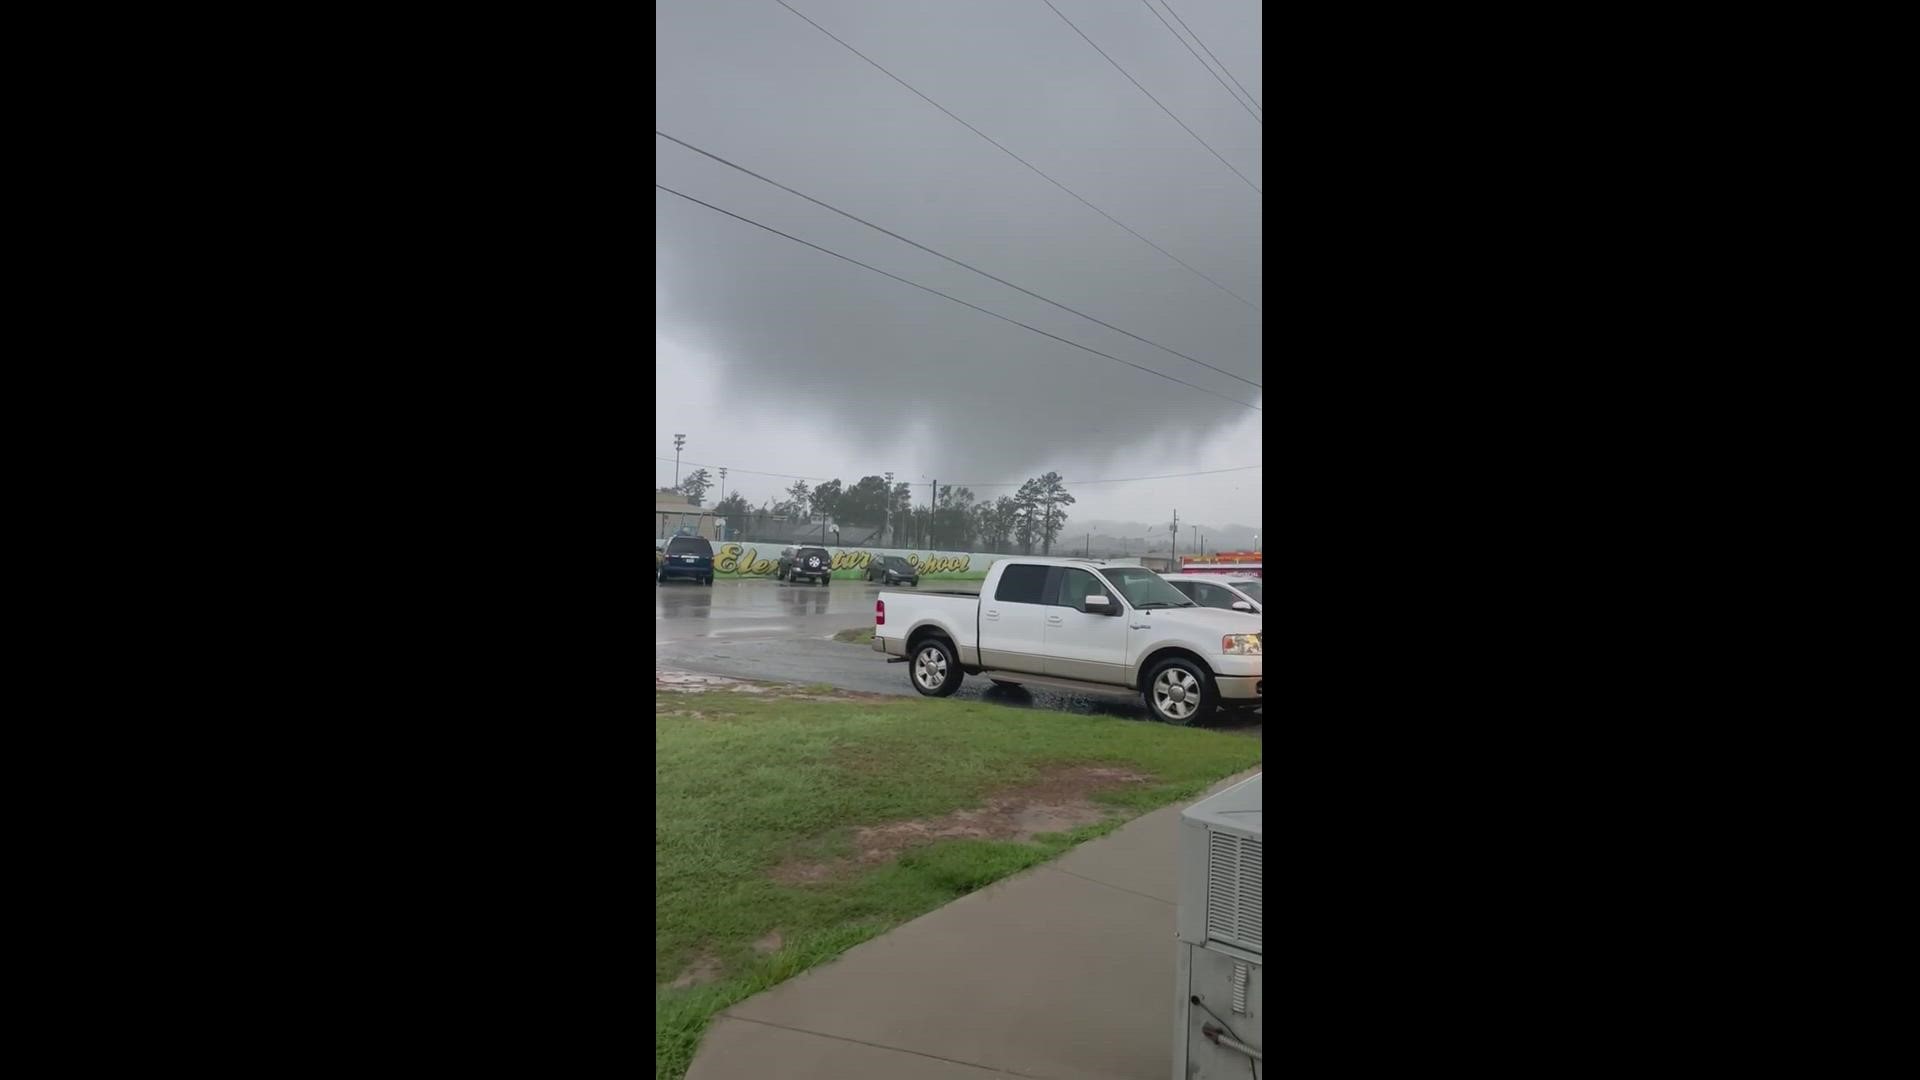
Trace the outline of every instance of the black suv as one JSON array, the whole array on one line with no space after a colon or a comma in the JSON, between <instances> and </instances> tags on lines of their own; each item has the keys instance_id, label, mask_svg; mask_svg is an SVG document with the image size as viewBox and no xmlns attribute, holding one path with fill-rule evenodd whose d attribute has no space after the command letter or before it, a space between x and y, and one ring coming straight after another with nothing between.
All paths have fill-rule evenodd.
<instances>
[{"instance_id":1,"label":"black suv","mask_svg":"<svg viewBox=\"0 0 1920 1080\"><path fill-rule=\"evenodd\" d=\"M777 563L776 577L790 582L808 578L824 585L829 581L832 571L832 557L824 548L814 547L784 548Z\"/></svg>"},{"instance_id":2,"label":"black suv","mask_svg":"<svg viewBox=\"0 0 1920 1080\"><path fill-rule=\"evenodd\" d=\"M676 536L667 540L662 556L657 565L657 581L664 583L675 577L686 577L706 586L713 585L713 552L710 542L706 538L695 536Z\"/></svg>"},{"instance_id":3,"label":"black suv","mask_svg":"<svg viewBox=\"0 0 1920 1080\"><path fill-rule=\"evenodd\" d=\"M870 561L866 574L866 581L879 581L887 585L904 584L917 587L919 576L917 568L901 556L876 556Z\"/></svg>"}]
</instances>

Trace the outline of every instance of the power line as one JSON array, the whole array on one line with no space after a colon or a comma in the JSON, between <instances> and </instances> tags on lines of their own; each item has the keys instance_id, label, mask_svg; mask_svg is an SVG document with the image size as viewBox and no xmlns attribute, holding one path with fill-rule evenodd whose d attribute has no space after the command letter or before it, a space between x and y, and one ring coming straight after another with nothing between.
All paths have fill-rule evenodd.
<instances>
[{"instance_id":1,"label":"power line","mask_svg":"<svg viewBox=\"0 0 1920 1080\"><path fill-rule=\"evenodd\" d=\"M1060 483L1080 485L1131 482L1191 477L1260 469L1264 465L1249 465L1230 468L1136 477L1085 480L1063 479ZM803 476L750 469L736 466L727 466L731 472L822 482L831 482L843 478ZM1015 482L965 482L943 483L940 487L948 489L956 488L1019 487L1027 481ZM683 463L703 468L721 468L718 464L688 461L683 459ZM673 458L656 455L656 462L672 462Z\"/></svg>"},{"instance_id":2,"label":"power line","mask_svg":"<svg viewBox=\"0 0 1920 1080\"><path fill-rule=\"evenodd\" d=\"M719 207L656 182L656 188L728 216L921 290L933 294L1089 353L1201 392L1257 412L1263 411L1257 406L1218 393L1141 365L1136 364L1089 347L899 276Z\"/></svg>"},{"instance_id":3,"label":"power line","mask_svg":"<svg viewBox=\"0 0 1920 1080\"><path fill-rule=\"evenodd\" d=\"M804 476L772 472L743 468L736 466L727 466L731 472L744 473L781 478L828 482L837 478ZM686 461L682 463L704 468L721 468L717 464ZM656 456L656 461L668 462L675 459Z\"/></svg>"},{"instance_id":4,"label":"power line","mask_svg":"<svg viewBox=\"0 0 1920 1080\"><path fill-rule=\"evenodd\" d=\"M1082 197L923 93L782 0L775 0L783 7L913 93L1081 203L1183 267L1257 312L1260 307L1194 267Z\"/></svg>"},{"instance_id":5,"label":"power line","mask_svg":"<svg viewBox=\"0 0 1920 1080\"><path fill-rule=\"evenodd\" d=\"M1264 121L1247 105L1207 63L1167 21L1152 5L1149 0L1141 0L1169 31L1186 49L1233 98L1240 107L1259 123L1263 125Z\"/></svg>"},{"instance_id":6,"label":"power line","mask_svg":"<svg viewBox=\"0 0 1920 1080\"><path fill-rule=\"evenodd\" d=\"M1153 480L1218 474L1264 468L1262 464L1184 473L1158 475L1154 476L1095 480L1075 480L1071 482L1082 485L1101 483L1131 482L1145 480Z\"/></svg>"},{"instance_id":7,"label":"power line","mask_svg":"<svg viewBox=\"0 0 1920 1080\"><path fill-rule=\"evenodd\" d=\"M1260 469L1264 465L1250 465L1221 469L1138 477L1085 480L1071 479L1062 479L1062 484L1081 485L1130 482L1191 477ZM1015 483L983 482L957 482L952 486L961 487L1019 487L1026 481Z\"/></svg>"},{"instance_id":8,"label":"power line","mask_svg":"<svg viewBox=\"0 0 1920 1080\"><path fill-rule=\"evenodd\" d=\"M1260 188L1256 186L1230 162L1217 152L1125 70L1053 5L1052 0L1043 0L1051 10L1129 80L1197 141L1232 171L1256 193L1262 193Z\"/></svg>"},{"instance_id":9,"label":"power line","mask_svg":"<svg viewBox=\"0 0 1920 1080\"><path fill-rule=\"evenodd\" d=\"M1173 15L1183 28L1187 29L1188 33L1193 36L1194 41L1200 44L1202 50L1206 52L1208 56L1213 58L1215 62L1240 89L1253 104L1263 110L1264 107L1251 95L1233 74L1211 51L1205 44L1191 29L1171 6L1170 0L1162 0L1162 3L1166 6L1169 13Z\"/></svg>"},{"instance_id":10,"label":"power line","mask_svg":"<svg viewBox=\"0 0 1920 1080\"><path fill-rule=\"evenodd\" d=\"M1116 332L1257 388L1262 385L1131 332L1058 302L910 239L879 225L794 189L718 155L656 129L656 134L686 148L861 224L1039 300L1089 320Z\"/></svg>"}]
</instances>

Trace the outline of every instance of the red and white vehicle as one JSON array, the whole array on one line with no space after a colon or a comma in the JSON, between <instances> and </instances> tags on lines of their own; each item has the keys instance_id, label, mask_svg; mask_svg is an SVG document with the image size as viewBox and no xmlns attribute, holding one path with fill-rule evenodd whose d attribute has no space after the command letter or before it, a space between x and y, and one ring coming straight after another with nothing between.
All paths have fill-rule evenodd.
<instances>
[{"instance_id":1,"label":"red and white vehicle","mask_svg":"<svg viewBox=\"0 0 1920 1080\"><path fill-rule=\"evenodd\" d=\"M1208 575L1225 575L1258 579L1262 576L1262 569L1259 564L1196 563L1182 565L1179 574Z\"/></svg>"},{"instance_id":2,"label":"red and white vehicle","mask_svg":"<svg viewBox=\"0 0 1920 1080\"><path fill-rule=\"evenodd\" d=\"M1178 572L1184 574L1229 574L1246 578L1260 579L1262 575L1262 561L1260 552L1245 551L1218 552L1210 556L1183 556Z\"/></svg>"}]
</instances>

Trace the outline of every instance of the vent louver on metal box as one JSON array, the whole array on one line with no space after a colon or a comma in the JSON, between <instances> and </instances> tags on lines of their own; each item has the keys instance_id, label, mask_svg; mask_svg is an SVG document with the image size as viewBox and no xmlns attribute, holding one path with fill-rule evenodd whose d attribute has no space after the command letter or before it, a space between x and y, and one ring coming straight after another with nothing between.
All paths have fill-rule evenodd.
<instances>
[{"instance_id":1,"label":"vent louver on metal box","mask_svg":"<svg viewBox=\"0 0 1920 1080\"><path fill-rule=\"evenodd\" d=\"M1208 938L1256 952L1262 951L1262 841L1255 839L1212 831L1209 835L1206 929Z\"/></svg>"}]
</instances>

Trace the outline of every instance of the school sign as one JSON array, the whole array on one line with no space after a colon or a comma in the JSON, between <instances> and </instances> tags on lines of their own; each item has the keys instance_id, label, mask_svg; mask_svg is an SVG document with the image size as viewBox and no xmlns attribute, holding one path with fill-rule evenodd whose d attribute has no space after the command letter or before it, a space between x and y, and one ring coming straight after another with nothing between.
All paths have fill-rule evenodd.
<instances>
[{"instance_id":1,"label":"school sign","mask_svg":"<svg viewBox=\"0 0 1920 1080\"><path fill-rule=\"evenodd\" d=\"M992 562L1009 556L999 555L883 548L847 548L818 545L793 545L823 547L831 556L832 576L837 579L862 580L873 560L886 556L899 556L918 569L923 580L962 580L983 578ZM781 547L748 543L729 542L714 544L714 573L716 578L774 578Z\"/></svg>"}]
</instances>

